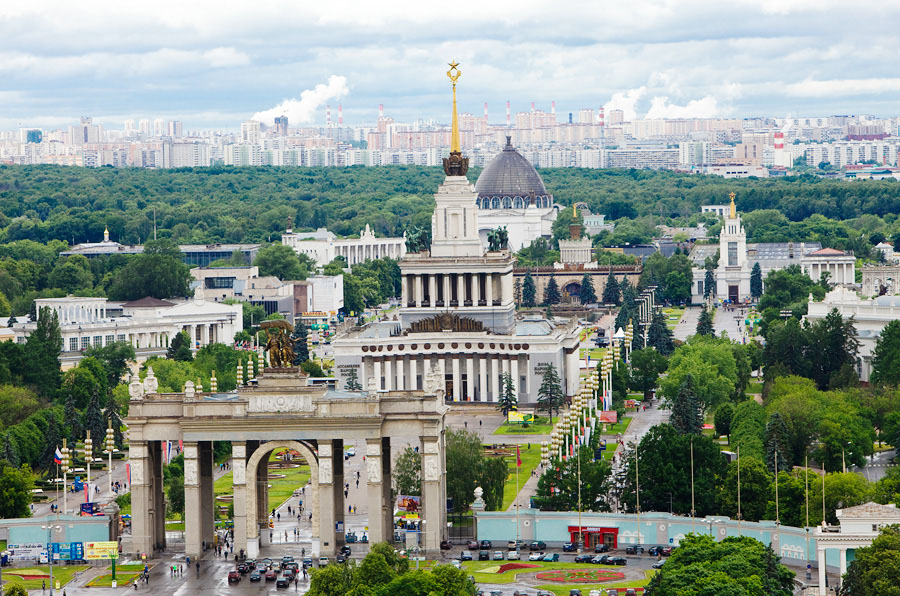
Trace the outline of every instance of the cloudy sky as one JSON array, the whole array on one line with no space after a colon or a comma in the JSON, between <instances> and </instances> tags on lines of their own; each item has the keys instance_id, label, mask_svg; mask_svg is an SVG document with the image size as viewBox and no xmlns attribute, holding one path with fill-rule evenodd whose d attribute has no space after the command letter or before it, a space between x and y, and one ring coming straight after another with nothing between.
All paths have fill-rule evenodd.
<instances>
[{"instance_id":1,"label":"cloudy sky","mask_svg":"<svg viewBox=\"0 0 900 596\"><path fill-rule=\"evenodd\" d=\"M899 35L900 2L883 0L866 3L824 0L658 0L555 2L526 0L470 2L261 0L257 2L179 0L147 2L83 0L5 0L0 3L0 130L26 126L54 127L69 124L83 114L118 129L126 118L181 119L187 129L237 126L256 113L263 119L285 110L297 121L325 122L324 104L343 102L345 124L373 123L379 102L394 119L447 118L449 85L445 74L450 58L461 62L460 109L480 114L487 100L493 121L502 122L508 99L514 112L528 110L531 102L548 111L552 99L562 114L584 107L618 107L636 117L821 115L855 113L900 115Z\"/></svg>"}]
</instances>

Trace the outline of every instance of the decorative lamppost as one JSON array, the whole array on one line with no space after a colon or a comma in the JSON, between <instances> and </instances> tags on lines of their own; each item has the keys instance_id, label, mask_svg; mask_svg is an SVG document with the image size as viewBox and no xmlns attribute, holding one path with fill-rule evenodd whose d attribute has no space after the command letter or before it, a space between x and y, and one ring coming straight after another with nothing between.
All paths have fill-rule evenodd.
<instances>
[{"instance_id":1,"label":"decorative lamppost","mask_svg":"<svg viewBox=\"0 0 900 596\"><path fill-rule=\"evenodd\" d=\"M88 494L86 502L90 502L92 496L91 493L90 468L93 457L93 453L92 449L93 445L90 433L90 429L86 433L86 438L83 447L83 452L86 464L87 474L87 490Z\"/></svg>"},{"instance_id":2,"label":"decorative lamppost","mask_svg":"<svg viewBox=\"0 0 900 596\"><path fill-rule=\"evenodd\" d=\"M217 391L217 380L215 374L215 370L211 371L210 386L210 392L212 393L216 393Z\"/></svg>"},{"instance_id":3,"label":"decorative lamppost","mask_svg":"<svg viewBox=\"0 0 900 596\"><path fill-rule=\"evenodd\" d=\"M68 494L67 475L71 462L70 455L70 451L67 445L67 439L63 437L63 445L61 451L62 457L60 466L63 473L64 484L63 503L64 501L63 513L67 514L68 511L67 506L67 492Z\"/></svg>"},{"instance_id":4,"label":"decorative lamppost","mask_svg":"<svg viewBox=\"0 0 900 596\"><path fill-rule=\"evenodd\" d=\"M106 432L105 445L105 452L108 456L108 482L109 484L108 489L111 494L112 492L112 455L115 450L115 433L112 426L112 422L110 418Z\"/></svg>"}]
</instances>

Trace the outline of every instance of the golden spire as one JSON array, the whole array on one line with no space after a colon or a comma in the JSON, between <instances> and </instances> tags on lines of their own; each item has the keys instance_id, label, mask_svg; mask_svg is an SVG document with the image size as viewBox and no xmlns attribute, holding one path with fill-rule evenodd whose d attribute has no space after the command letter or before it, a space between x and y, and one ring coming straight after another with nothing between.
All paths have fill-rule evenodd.
<instances>
[{"instance_id":1,"label":"golden spire","mask_svg":"<svg viewBox=\"0 0 900 596\"><path fill-rule=\"evenodd\" d=\"M734 201L735 196L736 196L734 192L732 191L729 196L731 201L730 204L730 218L735 220L736 216L736 207Z\"/></svg>"},{"instance_id":2,"label":"golden spire","mask_svg":"<svg viewBox=\"0 0 900 596\"><path fill-rule=\"evenodd\" d=\"M458 68L459 64L455 60L449 64L450 68L447 72L447 76L451 79L452 85L453 98L452 113L451 148L450 149L451 153L460 153L459 127L458 122L456 96L456 83L462 72Z\"/></svg>"},{"instance_id":3,"label":"golden spire","mask_svg":"<svg viewBox=\"0 0 900 596\"><path fill-rule=\"evenodd\" d=\"M576 204L573 203L573 219L576 219L577 217L577 209Z\"/></svg>"}]
</instances>

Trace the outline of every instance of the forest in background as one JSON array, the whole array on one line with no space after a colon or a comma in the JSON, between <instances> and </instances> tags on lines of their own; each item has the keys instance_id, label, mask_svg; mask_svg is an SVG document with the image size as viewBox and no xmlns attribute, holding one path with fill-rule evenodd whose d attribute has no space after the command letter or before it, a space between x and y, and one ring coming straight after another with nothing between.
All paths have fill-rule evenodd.
<instances>
[{"instance_id":1,"label":"forest in background","mask_svg":"<svg viewBox=\"0 0 900 596\"><path fill-rule=\"evenodd\" d=\"M169 237L179 243L248 242L277 241L290 220L297 231L325 227L339 235L352 237L369 224L378 236L400 235L411 223L429 229L435 191L444 177L441 168L417 166L322 168L254 167L220 167L159 170L41 166L0 166L0 244L18 240L79 242L97 242L107 226L112 239L128 245L152 238L155 217L158 238ZM585 201L594 213L605 213L609 220L629 219L628 241L645 239L655 224L692 225L703 220L714 226L713 219L699 214L700 205L727 203L729 192L736 192L738 209L745 214L750 241L821 240L824 244L854 250L872 235L891 239L900 232L900 184L893 180L849 182L823 179L810 175L772 179L735 179L649 170L556 168L539 170L550 193L562 206ZM474 182L481 170L473 167L468 176Z\"/></svg>"}]
</instances>

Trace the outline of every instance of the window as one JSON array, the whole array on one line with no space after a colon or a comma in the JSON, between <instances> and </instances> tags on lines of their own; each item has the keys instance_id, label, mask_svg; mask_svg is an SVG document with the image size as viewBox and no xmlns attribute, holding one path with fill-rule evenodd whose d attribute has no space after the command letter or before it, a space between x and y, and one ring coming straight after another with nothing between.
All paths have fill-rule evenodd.
<instances>
[{"instance_id":1,"label":"window","mask_svg":"<svg viewBox=\"0 0 900 596\"><path fill-rule=\"evenodd\" d=\"M115 342L115 336L113 335L106 335L105 340L105 345L109 345Z\"/></svg>"},{"instance_id":2,"label":"window","mask_svg":"<svg viewBox=\"0 0 900 596\"><path fill-rule=\"evenodd\" d=\"M734 267L738 265L737 242L728 242L728 267Z\"/></svg>"},{"instance_id":3,"label":"window","mask_svg":"<svg viewBox=\"0 0 900 596\"><path fill-rule=\"evenodd\" d=\"M697 284L697 294L699 295L703 295L704 291L704 282L702 281L698 281Z\"/></svg>"},{"instance_id":4,"label":"window","mask_svg":"<svg viewBox=\"0 0 900 596\"><path fill-rule=\"evenodd\" d=\"M84 350L88 349L90 346L90 337L82 337L81 340L81 349Z\"/></svg>"},{"instance_id":5,"label":"window","mask_svg":"<svg viewBox=\"0 0 900 596\"><path fill-rule=\"evenodd\" d=\"M76 338L69 338L69 351L77 351L78 349L78 339Z\"/></svg>"},{"instance_id":6,"label":"window","mask_svg":"<svg viewBox=\"0 0 900 596\"><path fill-rule=\"evenodd\" d=\"M124 334L118 334L117 339L118 342L125 342L126 340L126 335Z\"/></svg>"},{"instance_id":7,"label":"window","mask_svg":"<svg viewBox=\"0 0 900 596\"><path fill-rule=\"evenodd\" d=\"M96 347L102 347L102 336L94 336L93 339L93 346Z\"/></svg>"}]
</instances>

